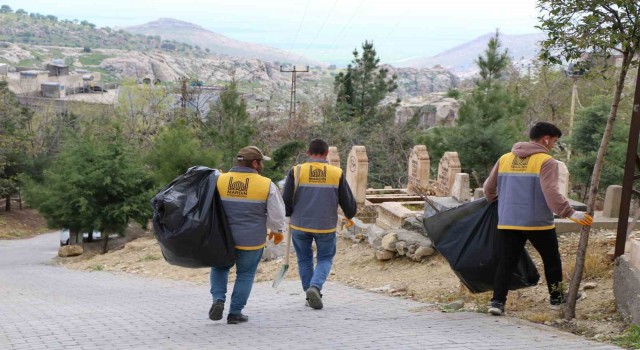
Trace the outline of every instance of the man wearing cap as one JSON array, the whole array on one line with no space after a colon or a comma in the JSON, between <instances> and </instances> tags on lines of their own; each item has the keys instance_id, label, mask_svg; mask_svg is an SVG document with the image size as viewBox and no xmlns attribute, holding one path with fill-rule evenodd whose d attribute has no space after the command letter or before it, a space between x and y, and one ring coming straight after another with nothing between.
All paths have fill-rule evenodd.
<instances>
[{"instance_id":1,"label":"man wearing cap","mask_svg":"<svg viewBox=\"0 0 640 350\"><path fill-rule=\"evenodd\" d=\"M264 169L263 161L271 160L261 150L254 146L242 148L237 154L236 165L227 173L220 175L217 182L217 187L235 244L236 252L236 278L231 298L230 309L227 319L227 324L234 324L248 322L248 316L241 314L250 294L259 262L266 244L267 228L271 230L269 234L269 239L273 239L275 244L279 244L284 238L283 232L286 228L284 203L278 189L269 178L260 175ZM227 289L229 270L233 265L223 267L212 267L210 277L213 303L209 311L209 318L214 321L222 319Z\"/></svg>"},{"instance_id":2,"label":"man wearing cap","mask_svg":"<svg viewBox=\"0 0 640 350\"><path fill-rule=\"evenodd\" d=\"M315 309L323 309L321 290L330 272L336 251L336 229L338 218L337 214L338 204L342 209L344 214L349 220L355 216L357 209L355 199L341 169L327 163L328 147L327 142L321 139L315 139L310 142L307 154L310 159L304 164L294 167L289 173L286 180L283 195L286 207L286 215L290 217L290 225L293 244L297 255L298 267L303 289L306 293L307 305ZM316 247L316 265L314 269L314 259L312 245L315 240Z\"/></svg>"}]
</instances>

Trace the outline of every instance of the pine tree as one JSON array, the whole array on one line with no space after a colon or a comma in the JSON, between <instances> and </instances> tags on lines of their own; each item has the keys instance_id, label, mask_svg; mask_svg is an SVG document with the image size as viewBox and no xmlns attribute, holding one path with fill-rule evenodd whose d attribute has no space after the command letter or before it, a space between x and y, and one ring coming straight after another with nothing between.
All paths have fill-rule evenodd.
<instances>
[{"instance_id":1,"label":"pine tree","mask_svg":"<svg viewBox=\"0 0 640 350\"><path fill-rule=\"evenodd\" d=\"M224 153L221 167L226 170L230 169L235 163L235 157L239 149L249 145L252 136L254 131L247 110L247 103L241 96L237 89L237 83L233 80L226 89L220 96L219 100L213 109L211 109L207 117L206 126L207 132L210 138L211 145L215 147L220 151Z\"/></svg>"},{"instance_id":2,"label":"pine tree","mask_svg":"<svg viewBox=\"0 0 640 350\"><path fill-rule=\"evenodd\" d=\"M379 66L380 59L378 57L372 42L365 41L362 45L362 56L357 49L353 51L353 57L352 64L348 66L346 73L341 73L336 76L334 83L334 90L337 96L337 106L339 110L346 110L352 118L364 125L375 125L379 120L379 105L389 92L393 91L397 88L395 76L388 77L388 69Z\"/></svg>"},{"instance_id":3,"label":"pine tree","mask_svg":"<svg viewBox=\"0 0 640 350\"><path fill-rule=\"evenodd\" d=\"M476 180L476 186L481 186L497 159L503 154L509 151L511 145L521 137L524 126L521 119L526 103L515 93L506 89L502 79L510 62L506 50L501 52L500 48L499 33L490 40L483 55L478 58L477 63L481 71L480 77L476 82L476 87L462 103L458 113L457 126L450 128L434 128L418 138L419 142L429 144L432 156L436 159L442 156L445 151L457 151L464 171L470 173Z\"/></svg>"},{"instance_id":4,"label":"pine tree","mask_svg":"<svg viewBox=\"0 0 640 350\"><path fill-rule=\"evenodd\" d=\"M32 116L32 112L26 108L20 106L15 96L8 88L8 84L4 81L0 81L0 198L5 198L5 211L11 211L11 195L17 192L19 174L25 170L27 158L28 138L27 126Z\"/></svg>"},{"instance_id":5,"label":"pine tree","mask_svg":"<svg viewBox=\"0 0 640 350\"><path fill-rule=\"evenodd\" d=\"M44 174L44 180L41 184L32 180L27 182L25 194L28 200L45 218L50 228L69 228L72 241L79 242L78 234L85 232L100 231L103 235L103 254L107 250L108 234L113 233L123 234L131 219L144 224L150 215L151 210L148 201L152 194L151 189L153 185L145 169L125 140L121 128L116 125L110 125L96 134L87 134L77 137L69 135L58 158Z\"/></svg>"},{"instance_id":6,"label":"pine tree","mask_svg":"<svg viewBox=\"0 0 640 350\"><path fill-rule=\"evenodd\" d=\"M195 131L188 127L186 123L183 119L179 119L176 123L165 126L154 140L152 147L147 155L146 160L152 171L152 176L157 187L162 187L184 172L190 167L198 165L213 167L217 166L221 159L222 152L218 152L210 147L204 146Z\"/></svg>"}]
</instances>

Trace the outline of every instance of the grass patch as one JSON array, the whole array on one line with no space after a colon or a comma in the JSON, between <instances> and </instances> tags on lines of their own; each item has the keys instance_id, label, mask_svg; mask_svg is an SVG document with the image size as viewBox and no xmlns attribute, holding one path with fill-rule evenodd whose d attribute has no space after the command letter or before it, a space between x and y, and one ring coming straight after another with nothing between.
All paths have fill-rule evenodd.
<instances>
[{"instance_id":1,"label":"grass patch","mask_svg":"<svg viewBox=\"0 0 640 350\"><path fill-rule=\"evenodd\" d=\"M149 254L144 257L138 260L138 262L151 261L153 261L161 259L161 257L151 254Z\"/></svg>"},{"instance_id":2,"label":"grass patch","mask_svg":"<svg viewBox=\"0 0 640 350\"><path fill-rule=\"evenodd\" d=\"M27 60L22 60L18 62L17 66L24 67L35 67L33 68L40 66L41 62L39 60L35 59L25 59Z\"/></svg>"},{"instance_id":3,"label":"grass patch","mask_svg":"<svg viewBox=\"0 0 640 350\"><path fill-rule=\"evenodd\" d=\"M17 230L10 230L10 231L2 233L0 233L0 240L17 239L24 238L30 236L32 236L28 233L23 231Z\"/></svg>"},{"instance_id":4,"label":"grass patch","mask_svg":"<svg viewBox=\"0 0 640 350\"><path fill-rule=\"evenodd\" d=\"M614 343L620 346L627 348L636 349L640 349L640 326L636 325L631 325L627 330L623 336L614 340Z\"/></svg>"},{"instance_id":5,"label":"grass patch","mask_svg":"<svg viewBox=\"0 0 640 350\"><path fill-rule=\"evenodd\" d=\"M606 277L612 270L611 266L612 262L607 258L605 249L599 249L599 247L589 246L585 258L583 275L583 279L594 279ZM569 263L567 270L567 276L573 276L575 268L575 261L573 258Z\"/></svg>"},{"instance_id":6,"label":"grass patch","mask_svg":"<svg viewBox=\"0 0 640 350\"><path fill-rule=\"evenodd\" d=\"M423 211L424 209L424 205L422 204L403 204L404 207L412 211Z\"/></svg>"},{"instance_id":7,"label":"grass patch","mask_svg":"<svg viewBox=\"0 0 640 350\"><path fill-rule=\"evenodd\" d=\"M105 268L105 266L101 264L97 264L99 265L96 265L92 267L91 268L92 271L103 271Z\"/></svg>"},{"instance_id":8,"label":"grass patch","mask_svg":"<svg viewBox=\"0 0 640 350\"><path fill-rule=\"evenodd\" d=\"M92 54L86 55L79 57L79 61L84 65L96 66L100 65L103 60L111 57L113 56L98 53L94 53Z\"/></svg>"},{"instance_id":9,"label":"grass patch","mask_svg":"<svg viewBox=\"0 0 640 350\"><path fill-rule=\"evenodd\" d=\"M105 69L100 67L92 67L91 70L92 71L101 73L101 81L104 82L120 82L120 80L115 77L112 73Z\"/></svg>"},{"instance_id":10,"label":"grass patch","mask_svg":"<svg viewBox=\"0 0 640 350\"><path fill-rule=\"evenodd\" d=\"M545 312L537 311L538 312L533 312L529 314L526 314L524 318L532 322L537 323L543 324L546 322L551 322L560 317L557 316L559 315L555 315L549 312Z\"/></svg>"}]
</instances>

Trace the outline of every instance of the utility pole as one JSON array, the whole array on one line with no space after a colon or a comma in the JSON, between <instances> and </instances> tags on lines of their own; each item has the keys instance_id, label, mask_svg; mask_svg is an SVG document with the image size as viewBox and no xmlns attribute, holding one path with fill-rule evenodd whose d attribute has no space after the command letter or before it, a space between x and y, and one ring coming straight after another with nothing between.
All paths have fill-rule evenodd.
<instances>
[{"instance_id":1,"label":"utility pole","mask_svg":"<svg viewBox=\"0 0 640 350\"><path fill-rule=\"evenodd\" d=\"M565 69L565 75L572 78L573 83L572 88L572 92L570 112L568 136L571 137L573 125L575 113L575 107L577 96L577 84L578 78L582 77L585 73L585 70L571 63L566 71ZM567 161L569 161L571 157L571 151L570 147L567 147Z\"/></svg>"},{"instance_id":2,"label":"utility pole","mask_svg":"<svg viewBox=\"0 0 640 350\"><path fill-rule=\"evenodd\" d=\"M289 127L292 120L296 114L296 74L299 73L309 72L309 66L306 66L306 70L297 70L294 65L292 70L286 70L280 65L280 72L288 72L292 73L291 97L290 100L290 108L288 121Z\"/></svg>"},{"instance_id":3,"label":"utility pole","mask_svg":"<svg viewBox=\"0 0 640 350\"><path fill-rule=\"evenodd\" d=\"M573 81L572 94L571 101L570 114L569 125L568 136L571 137L575 112L575 108L577 93L577 84L578 76L573 75L575 76L571 76L571 77ZM569 161L571 157L571 151L570 147L567 147L567 161Z\"/></svg>"},{"instance_id":4,"label":"utility pole","mask_svg":"<svg viewBox=\"0 0 640 350\"><path fill-rule=\"evenodd\" d=\"M184 77L182 77L181 79L180 77L181 85L181 97L180 101L181 105L181 108L183 112L186 110L187 100L187 82L188 78Z\"/></svg>"},{"instance_id":5,"label":"utility pole","mask_svg":"<svg viewBox=\"0 0 640 350\"><path fill-rule=\"evenodd\" d=\"M628 143L627 154L623 179L623 184L618 223L614 257L624 254L626 241L628 233L628 222L632 194L640 198L640 192L634 189L634 185L640 178L640 173L636 172L640 169L640 156L638 153L638 148L640 133L640 70L639 68L636 83L634 99ZM634 221L632 225L635 225L635 218Z\"/></svg>"}]
</instances>

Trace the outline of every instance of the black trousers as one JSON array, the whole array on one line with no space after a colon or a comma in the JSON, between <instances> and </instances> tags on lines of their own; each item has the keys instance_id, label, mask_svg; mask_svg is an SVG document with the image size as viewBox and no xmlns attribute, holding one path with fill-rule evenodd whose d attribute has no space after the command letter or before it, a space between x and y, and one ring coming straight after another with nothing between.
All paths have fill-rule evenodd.
<instances>
[{"instance_id":1,"label":"black trousers","mask_svg":"<svg viewBox=\"0 0 640 350\"><path fill-rule=\"evenodd\" d=\"M503 244L500 261L496 272L494 284L494 291L492 300L506 303L510 279L513 272L524 249L526 242L528 239L541 256L544 266L545 277L551 298L556 298L560 297L562 292L560 286L562 279L562 264L559 252L557 237L555 229L530 231L520 230L500 230L503 236Z\"/></svg>"}]
</instances>

